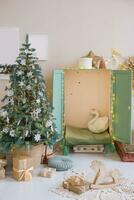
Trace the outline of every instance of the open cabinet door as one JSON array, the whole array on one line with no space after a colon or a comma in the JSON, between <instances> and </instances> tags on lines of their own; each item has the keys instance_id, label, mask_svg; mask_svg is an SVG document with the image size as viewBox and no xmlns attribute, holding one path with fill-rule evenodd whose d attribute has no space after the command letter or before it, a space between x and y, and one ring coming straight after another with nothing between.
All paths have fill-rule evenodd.
<instances>
[{"instance_id":1,"label":"open cabinet door","mask_svg":"<svg viewBox=\"0 0 134 200\"><path fill-rule=\"evenodd\" d=\"M63 97L63 87L64 71L62 70L54 70L53 75L53 105L54 109L53 113L55 118L55 121L58 133L61 135L62 135L63 129L63 118L64 120L63 113L64 115L63 108L63 101L64 103L63 99L64 95Z\"/></svg>"},{"instance_id":2,"label":"open cabinet door","mask_svg":"<svg viewBox=\"0 0 134 200\"><path fill-rule=\"evenodd\" d=\"M112 84L112 92L111 105L111 109L112 117L111 115L112 121L112 133L114 140L119 141L125 143L131 143L132 136L131 123L131 102L132 82L132 75L130 70L114 70L113 69L111 78Z\"/></svg>"}]
</instances>

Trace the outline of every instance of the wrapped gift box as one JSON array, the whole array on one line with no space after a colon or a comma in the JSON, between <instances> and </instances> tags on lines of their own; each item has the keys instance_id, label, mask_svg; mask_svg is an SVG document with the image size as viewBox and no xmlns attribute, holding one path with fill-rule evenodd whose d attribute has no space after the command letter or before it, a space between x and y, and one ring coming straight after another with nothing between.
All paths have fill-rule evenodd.
<instances>
[{"instance_id":1,"label":"wrapped gift box","mask_svg":"<svg viewBox=\"0 0 134 200\"><path fill-rule=\"evenodd\" d=\"M33 170L33 161L31 157L25 156L17 156L19 157L14 157L13 160L13 176L16 180L21 181L30 181L32 178L31 172L29 172Z\"/></svg>"}]
</instances>

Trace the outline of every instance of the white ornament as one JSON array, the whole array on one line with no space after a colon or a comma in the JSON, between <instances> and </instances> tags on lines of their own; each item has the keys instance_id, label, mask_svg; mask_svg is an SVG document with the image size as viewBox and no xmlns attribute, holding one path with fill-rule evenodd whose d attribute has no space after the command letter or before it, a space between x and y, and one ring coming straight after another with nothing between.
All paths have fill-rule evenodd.
<instances>
[{"instance_id":1,"label":"white ornament","mask_svg":"<svg viewBox=\"0 0 134 200\"><path fill-rule=\"evenodd\" d=\"M32 69L35 69L35 66L33 64Z\"/></svg>"},{"instance_id":2,"label":"white ornament","mask_svg":"<svg viewBox=\"0 0 134 200\"><path fill-rule=\"evenodd\" d=\"M54 129L52 125L51 127L51 131L54 132Z\"/></svg>"},{"instance_id":3,"label":"white ornament","mask_svg":"<svg viewBox=\"0 0 134 200\"><path fill-rule=\"evenodd\" d=\"M11 130L9 135L12 137L16 136L15 135L15 131L13 130Z\"/></svg>"},{"instance_id":4,"label":"white ornament","mask_svg":"<svg viewBox=\"0 0 134 200\"><path fill-rule=\"evenodd\" d=\"M36 78L34 81L36 84L38 82Z\"/></svg>"},{"instance_id":5,"label":"white ornament","mask_svg":"<svg viewBox=\"0 0 134 200\"><path fill-rule=\"evenodd\" d=\"M29 51L28 49L25 49L25 50L26 55Z\"/></svg>"},{"instance_id":6,"label":"white ornament","mask_svg":"<svg viewBox=\"0 0 134 200\"><path fill-rule=\"evenodd\" d=\"M18 70L16 74L19 76L23 74L23 71L20 70L19 72Z\"/></svg>"},{"instance_id":7,"label":"white ornament","mask_svg":"<svg viewBox=\"0 0 134 200\"><path fill-rule=\"evenodd\" d=\"M31 77L33 74L31 71L27 73L27 77Z\"/></svg>"},{"instance_id":8,"label":"white ornament","mask_svg":"<svg viewBox=\"0 0 134 200\"><path fill-rule=\"evenodd\" d=\"M32 116L34 120L38 118L38 114L36 110L35 110L31 113L31 117Z\"/></svg>"},{"instance_id":9,"label":"white ornament","mask_svg":"<svg viewBox=\"0 0 134 200\"><path fill-rule=\"evenodd\" d=\"M7 127L3 129L3 132L8 133L9 132L9 128Z\"/></svg>"},{"instance_id":10,"label":"white ornament","mask_svg":"<svg viewBox=\"0 0 134 200\"><path fill-rule=\"evenodd\" d=\"M25 65L25 60L21 60L21 64L24 65Z\"/></svg>"},{"instance_id":11,"label":"white ornament","mask_svg":"<svg viewBox=\"0 0 134 200\"><path fill-rule=\"evenodd\" d=\"M41 138L40 134L36 134L34 137L35 141L38 142L39 142Z\"/></svg>"},{"instance_id":12,"label":"white ornament","mask_svg":"<svg viewBox=\"0 0 134 200\"><path fill-rule=\"evenodd\" d=\"M13 90L8 90L7 92L7 96L10 96L8 97L13 96L14 93Z\"/></svg>"},{"instance_id":13,"label":"white ornament","mask_svg":"<svg viewBox=\"0 0 134 200\"><path fill-rule=\"evenodd\" d=\"M12 98L10 100L9 98L9 102L11 103L12 106L14 103L14 99Z\"/></svg>"},{"instance_id":14,"label":"white ornament","mask_svg":"<svg viewBox=\"0 0 134 200\"><path fill-rule=\"evenodd\" d=\"M26 99L25 98L22 100L23 104L27 103L26 102Z\"/></svg>"},{"instance_id":15,"label":"white ornament","mask_svg":"<svg viewBox=\"0 0 134 200\"><path fill-rule=\"evenodd\" d=\"M39 91L41 92L38 92L38 95L42 97L43 97L43 92Z\"/></svg>"},{"instance_id":16,"label":"white ornament","mask_svg":"<svg viewBox=\"0 0 134 200\"><path fill-rule=\"evenodd\" d=\"M30 131L26 130L25 135L27 137L29 132Z\"/></svg>"},{"instance_id":17,"label":"white ornament","mask_svg":"<svg viewBox=\"0 0 134 200\"><path fill-rule=\"evenodd\" d=\"M4 117L5 119L8 115L8 112L3 109L1 109L0 112L0 116Z\"/></svg>"},{"instance_id":18,"label":"white ornament","mask_svg":"<svg viewBox=\"0 0 134 200\"><path fill-rule=\"evenodd\" d=\"M26 88L27 90L31 90L32 87L29 85L27 85Z\"/></svg>"},{"instance_id":19,"label":"white ornament","mask_svg":"<svg viewBox=\"0 0 134 200\"><path fill-rule=\"evenodd\" d=\"M40 103L40 99L37 99L36 102L39 103Z\"/></svg>"},{"instance_id":20,"label":"white ornament","mask_svg":"<svg viewBox=\"0 0 134 200\"><path fill-rule=\"evenodd\" d=\"M49 119L46 123L46 126L47 128L51 126L52 125L52 121L50 120Z\"/></svg>"},{"instance_id":21,"label":"white ornament","mask_svg":"<svg viewBox=\"0 0 134 200\"><path fill-rule=\"evenodd\" d=\"M8 124L9 122L9 118L7 116L6 120Z\"/></svg>"},{"instance_id":22,"label":"white ornament","mask_svg":"<svg viewBox=\"0 0 134 200\"><path fill-rule=\"evenodd\" d=\"M36 111L37 114L41 113L41 108L37 108Z\"/></svg>"},{"instance_id":23,"label":"white ornament","mask_svg":"<svg viewBox=\"0 0 134 200\"><path fill-rule=\"evenodd\" d=\"M20 124L21 120L20 119L17 123L17 126Z\"/></svg>"},{"instance_id":24,"label":"white ornament","mask_svg":"<svg viewBox=\"0 0 134 200\"><path fill-rule=\"evenodd\" d=\"M20 81L19 84L20 87L23 87L25 85L23 81Z\"/></svg>"}]
</instances>

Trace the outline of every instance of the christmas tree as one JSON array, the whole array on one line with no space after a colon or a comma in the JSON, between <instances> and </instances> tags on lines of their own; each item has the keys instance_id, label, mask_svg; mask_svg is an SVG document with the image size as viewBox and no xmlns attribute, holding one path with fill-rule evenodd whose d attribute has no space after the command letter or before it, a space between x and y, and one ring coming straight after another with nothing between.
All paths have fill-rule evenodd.
<instances>
[{"instance_id":1,"label":"christmas tree","mask_svg":"<svg viewBox=\"0 0 134 200\"><path fill-rule=\"evenodd\" d=\"M35 54L35 49L31 48L31 44L28 41L28 36L26 36L26 43L22 44L22 48L20 49L20 53L16 61L16 64L11 72L10 77L10 86L6 88L6 94L3 100L5 104L0 110L0 141L2 146L6 150L11 149L13 145L19 146L24 145L29 145L36 144L42 142L47 145L53 145L56 141L58 137L52 111L53 111L52 107L48 100L46 87L44 79L39 64L37 63L38 59L34 56Z\"/></svg>"}]
</instances>

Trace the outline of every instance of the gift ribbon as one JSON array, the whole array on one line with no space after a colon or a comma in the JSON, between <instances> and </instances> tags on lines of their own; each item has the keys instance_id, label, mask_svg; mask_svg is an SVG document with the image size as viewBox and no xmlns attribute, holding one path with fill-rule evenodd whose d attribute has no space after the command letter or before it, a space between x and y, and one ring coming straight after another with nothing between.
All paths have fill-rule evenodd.
<instances>
[{"instance_id":1,"label":"gift ribbon","mask_svg":"<svg viewBox=\"0 0 134 200\"><path fill-rule=\"evenodd\" d=\"M13 171L18 172L22 172L22 173L18 180L21 181L26 174L26 173L30 173L30 171L32 171L34 169L33 166L25 170L19 170L15 168L13 168Z\"/></svg>"}]
</instances>

